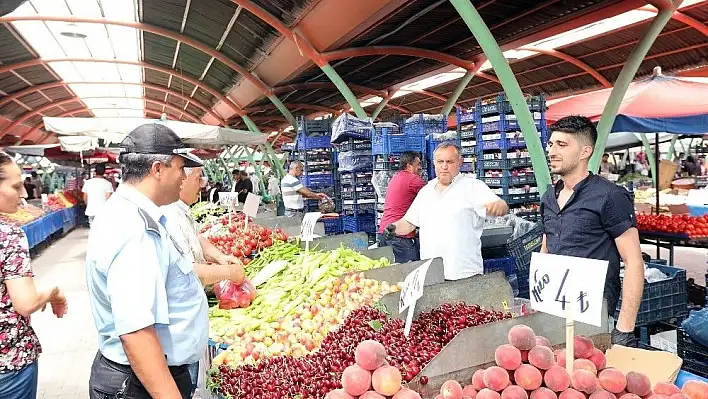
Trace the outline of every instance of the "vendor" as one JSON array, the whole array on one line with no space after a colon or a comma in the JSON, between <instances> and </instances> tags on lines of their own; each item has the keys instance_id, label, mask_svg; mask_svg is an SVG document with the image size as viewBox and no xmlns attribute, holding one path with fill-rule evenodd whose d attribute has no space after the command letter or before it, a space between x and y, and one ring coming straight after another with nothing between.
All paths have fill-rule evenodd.
<instances>
[{"instance_id":1,"label":"vendor","mask_svg":"<svg viewBox=\"0 0 708 399\"><path fill-rule=\"evenodd\" d=\"M401 170L392 177L387 187L384 208L384 213L380 223L379 237L379 246L391 246L397 263L402 263L420 260L420 244L415 231L403 236L397 236L387 239L383 233L386 226L401 219L407 212L420 190L424 187L425 183L420 176L421 170L421 157L418 152L408 151L401 154L400 161Z\"/></svg>"},{"instance_id":2,"label":"vendor","mask_svg":"<svg viewBox=\"0 0 708 399\"><path fill-rule=\"evenodd\" d=\"M281 191L285 208L285 216L293 216L304 213L304 198L313 199L323 199L328 197L323 193L316 193L307 188L300 182L299 177L302 176L304 167L301 161L294 161L290 163L288 174L281 180Z\"/></svg>"},{"instance_id":3,"label":"vendor","mask_svg":"<svg viewBox=\"0 0 708 399\"><path fill-rule=\"evenodd\" d=\"M420 230L420 254L422 259L442 257L444 265L444 272L446 280L457 280L483 273L483 262L481 252L481 237L484 226L484 219L488 216L500 216L508 213L508 206L483 182L459 173L462 162L461 149L456 144L446 142L441 144L435 149L434 158L435 170L437 177L422 188L403 218L387 226L385 233L387 240L396 236L404 236L414 231L417 226Z\"/></svg>"},{"instance_id":4,"label":"vendor","mask_svg":"<svg viewBox=\"0 0 708 399\"><path fill-rule=\"evenodd\" d=\"M245 203L248 193L253 193L253 185L246 172L242 170L234 170L233 172L234 184L232 190L232 192L238 193L238 202L242 204Z\"/></svg>"},{"instance_id":5,"label":"vendor","mask_svg":"<svg viewBox=\"0 0 708 399\"><path fill-rule=\"evenodd\" d=\"M620 294L620 257L624 260L625 272L622 294L622 307L612 335L613 343L629 346L636 346L636 339L633 334L637 313L641 302L644 284L644 268L633 204L629 194L624 188L588 171L588 162L593 152L597 138L597 131L591 120L580 116L569 116L559 120L548 129L552 132L548 145L551 171L561 177L557 184L547 190L542 199L540 208L544 234L542 252L590 259L607 260L609 264L607 272L604 295L607 301L609 314L613 317Z\"/></svg>"}]
</instances>

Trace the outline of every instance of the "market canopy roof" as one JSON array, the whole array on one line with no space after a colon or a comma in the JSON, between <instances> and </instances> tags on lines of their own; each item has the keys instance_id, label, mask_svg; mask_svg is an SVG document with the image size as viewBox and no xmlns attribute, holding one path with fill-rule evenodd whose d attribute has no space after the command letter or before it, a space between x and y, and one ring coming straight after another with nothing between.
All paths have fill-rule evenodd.
<instances>
[{"instance_id":1,"label":"market canopy roof","mask_svg":"<svg viewBox=\"0 0 708 399\"><path fill-rule=\"evenodd\" d=\"M690 78L663 76L658 67L654 76L631 83L620 106L616 120L612 127L612 132L625 132L648 133L661 132L677 134L699 134L708 133L708 78ZM550 121L555 121L567 115L584 115L596 122L599 121L612 89L603 89L550 102L546 117Z\"/></svg>"},{"instance_id":2,"label":"market canopy roof","mask_svg":"<svg viewBox=\"0 0 708 399\"><path fill-rule=\"evenodd\" d=\"M60 135L68 135L85 136L99 138L111 143L119 143L127 134L140 125L151 123L161 124L170 128L181 138L187 147L196 148L218 148L223 146L246 145L250 146L266 143L267 135L254 133L247 131L200 124L172 121L164 121L153 119L131 118L62 118L44 117L45 128Z\"/></svg>"}]
</instances>

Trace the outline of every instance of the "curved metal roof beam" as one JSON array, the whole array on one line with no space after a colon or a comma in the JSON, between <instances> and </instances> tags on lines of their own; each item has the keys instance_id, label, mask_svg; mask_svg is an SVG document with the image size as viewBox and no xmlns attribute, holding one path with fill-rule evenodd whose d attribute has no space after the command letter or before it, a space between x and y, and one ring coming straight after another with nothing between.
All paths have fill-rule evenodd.
<instances>
[{"instance_id":1,"label":"curved metal roof beam","mask_svg":"<svg viewBox=\"0 0 708 399\"><path fill-rule=\"evenodd\" d=\"M474 69L474 63L448 54L432 50L403 46L372 46L368 47L350 48L327 52L322 54L323 58L328 61L337 60L347 58L367 56L398 55L429 59L456 66L469 71Z\"/></svg>"},{"instance_id":2,"label":"curved metal roof beam","mask_svg":"<svg viewBox=\"0 0 708 399\"><path fill-rule=\"evenodd\" d=\"M591 75L601 84L606 88L612 87L612 84L600 73L586 63L574 57L556 50L543 49L535 47L521 47L516 50L521 51L527 51L547 55L561 59L574 65Z\"/></svg>"},{"instance_id":3,"label":"curved metal roof beam","mask_svg":"<svg viewBox=\"0 0 708 399\"><path fill-rule=\"evenodd\" d=\"M337 114L339 111L335 109L327 107L310 104L302 103L285 103L286 106L291 109L303 109L334 114ZM271 104L264 104L266 105L251 107L244 110L249 114L251 113L258 112L266 110L271 110L276 109L275 105Z\"/></svg>"},{"instance_id":4,"label":"curved metal roof beam","mask_svg":"<svg viewBox=\"0 0 708 399\"><path fill-rule=\"evenodd\" d=\"M225 127L226 123L221 117L210 109L194 99L184 95L180 92L158 85L145 82L69 82L60 81L56 82L51 82L35 86L31 86L16 92L14 92L0 100L0 108L17 98L42 90L59 87L65 87L72 84L79 85L117 85L140 86L165 93L173 96L189 103L215 118ZM115 97L118 98L125 98L123 97Z\"/></svg>"},{"instance_id":5,"label":"curved metal roof beam","mask_svg":"<svg viewBox=\"0 0 708 399\"><path fill-rule=\"evenodd\" d=\"M243 111L241 107L231 100L226 97L217 90L205 84L205 83L179 73L178 71L144 62L123 60L107 59L79 58L53 58L51 59L33 59L12 64L0 65L0 74L23 68L40 65L44 66L48 68L50 63L59 62L84 62L107 63L136 66L167 74L181 79L205 91L231 107L237 115L243 115Z\"/></svg>"},{"instance_id":6,"label":"curved metal roof beam","mask_svg":"<svg viewBox=\"0 0 708 399\"><path fill-rule=\"evenodd\" d=\"M695 29L706 36L708 36L708 26L700 21L692 17L677 10L673 14L671 18L683 23L688 26ZM639 10L648 11L654 13L658 13L659 9L649 6L644 6Z\"/></svg>"},{"instance_id":7,"label":"curved metal roof beam","mask_svg":"<svg viewBox=\"0 0 708 399\"><path fill-rule=\"evenodd\" d=\"M336 89L336 86L331 82L308 82L304 83L298 83L274 87L270 91L275 94L280 94L285 92L301 90L328 89ZM369 95L385 96L386 92L382 90L378 90L364 86L348 83L347 84L351 89L359 91Z\"/></svg>"}]
</instances>

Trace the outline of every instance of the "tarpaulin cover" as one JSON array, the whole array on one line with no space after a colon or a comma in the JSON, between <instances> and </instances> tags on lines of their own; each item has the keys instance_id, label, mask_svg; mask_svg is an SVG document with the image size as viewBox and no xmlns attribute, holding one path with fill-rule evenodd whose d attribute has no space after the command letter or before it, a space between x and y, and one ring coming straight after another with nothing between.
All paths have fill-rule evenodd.
<instances>
[{"instance_id":1,"label":"tarpaulin cover","mask_svg":"<svg viewBox=\"0 0 708 399\"><path fill-rule=\"evenodd\" d=\"M154 119L132 118L64 118L44 117L45 130L51 131L59 135L86 136L100 138L113 143L118 143L131 131L142 124L155 123L165 125L174 131L184 142L187 147L196 148L214 148L222 146L245 145L256 145L265 143L268 136L264 134L260 134L216 126L173 121L163 121Z\"/></svg>"},{"instance_id":2,"label":"tarpaulin cover","mask_svg":"<svg viewBox=\"0 0 708 399\"><path fill-rule=\"evenodd\" d=\"M677 134L701 134L708 133L708 78L687 78L658 75L631 83L620 106L616 120L612 127L611 132L625 132L648 133L662 132ZM549 106L546 115L548 121L552 122L569 115L584 115L596 122L599 121L612 89L609 88L548 102Z\"/></svg>"}]
</instances>

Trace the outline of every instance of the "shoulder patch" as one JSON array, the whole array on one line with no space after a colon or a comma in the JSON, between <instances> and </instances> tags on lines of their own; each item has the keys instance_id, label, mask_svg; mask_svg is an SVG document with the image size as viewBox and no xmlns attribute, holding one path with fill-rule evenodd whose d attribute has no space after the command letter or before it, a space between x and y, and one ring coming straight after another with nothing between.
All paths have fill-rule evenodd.
<instances>
[{"instance_id":1,"label":"shoulder patch","mask_svg":"<svg viewBox=\"0 0 708 399\"><path fill-rule=\"evenodd\" d=\"M142 208L138 208L138 212L142 219L144 223L146 231L151 232L160 237L160 232L158 223L144 210Z\"/></svg>"}]
</instances>

